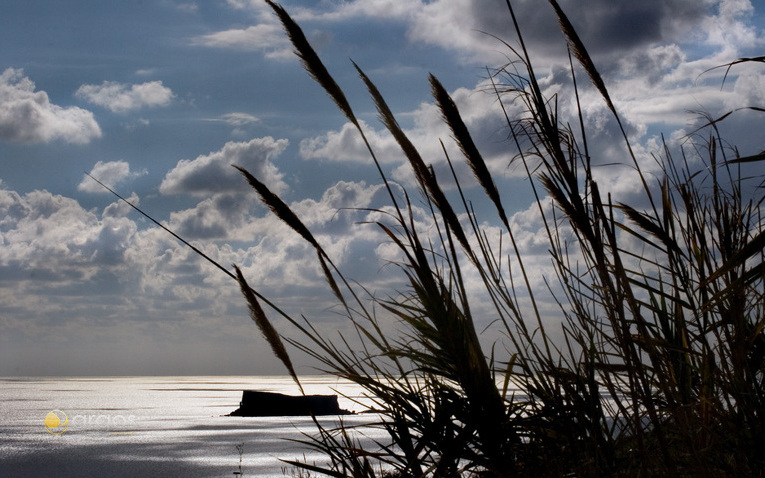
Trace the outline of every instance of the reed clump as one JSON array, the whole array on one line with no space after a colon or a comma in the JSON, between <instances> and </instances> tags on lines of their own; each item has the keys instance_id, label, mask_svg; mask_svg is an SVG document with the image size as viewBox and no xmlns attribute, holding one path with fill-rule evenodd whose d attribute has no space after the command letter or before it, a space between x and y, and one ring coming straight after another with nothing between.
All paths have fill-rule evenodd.
<instances>
[{"instance_id":1,"label":"reed clump","mask_svg":"<svg viewBox=\"0 0 765 478\"><path fill-rule=\"evenodd\" d=\"M379 227L399 250L402 285L395 295L382 299L349 282L290 208L247 172L242 171L272 211L314 247L328 282L361 342L360 347L322 334L308 319L294 318L267 304L297 327L301 336L287 341L317 359L327 372L360 385L374 404L388 438L370 447L356 440L350 428L319 429L304 442L326 455L326 465L291 462L306 472L342 477L679 476L762 476L765 463L761 440L765 435L765 267L761 188L749 188L740 168L765 159L762 153L744 157L724 145L715 119L689 139L693 145L674 158L667 147L659 155L662 177L648 180L634 152L604 82L570 21L555 0L549 1L568 40L574 86L574 58L599 92L622 133L625 155L643 186L643 208L620 202L596 183L581 111L579 129L559 120L554 102L543 95L510 2L507 15L518 36L519 48L508 46L516 61L493 71L492 80L499 108L513 102L525 106L522 117L506 116L510 157L526 170L540 208L555 274L547 291L533 290L498 188L455 103L437 79L430 77L434 99L460 150L494 209L512 246L509 258L522 277L510 277L502 250L490 241L460 187L457 201L449 200L434 172L402 130L380 92L359 67L354 65L377 107L381 121L398 143L430 208L435 232L417 230L409 195L388 182L372 148L366 143L393 205L380 215ZM284 9L270 1L304 65L367 142L349 103L296 24ZM466 269L480 277L495 323L510 342L508 357L500 360L481 345L465 276ZM298 381L283 345L239 270L236 274L255 319L294 378ZM558 303L562 337L555 340L536 298L552 291ZM398 320L398 337L384 332L381 315ZM552 213L544 207L549 196L555 206Z\"/></svg>"}]
</instances>

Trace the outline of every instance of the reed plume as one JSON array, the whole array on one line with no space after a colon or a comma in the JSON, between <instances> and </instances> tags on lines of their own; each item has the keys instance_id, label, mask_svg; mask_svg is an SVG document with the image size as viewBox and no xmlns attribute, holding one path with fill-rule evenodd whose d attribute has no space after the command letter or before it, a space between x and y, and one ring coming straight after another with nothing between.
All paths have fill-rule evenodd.
<instances>
[{"instance_id":1,"label":"reed plume","mask_svg":"<svg viewBox=\"0 0 765 478\"><path fill-rule=\"evenodd\" d=\"M429 79L433 96L440 110L445 123L449 126L456 141L479 183L494 204L504 225L509 229L509 223L498 190L485 162L474 142L462 118L456 105L451 97L435 76L430 75Z\"/></svg>"},{"instance_id":2,"label":"reed plume","mask_svg":"<svg viewBox=\"0 0 765 478\"><path fill-rule=\"evenodd\" d=\"M323 250L310 231L286 204L275 194L268 189L268 187L243 168L235 165L233 167L240 171L250 185L256 190L264 204L280 219L319 251Z\"/></svg>"},{"instance_id":3,"label":"reed plume","mask_svg":"<svg viewBox=\"0 0 765 478\"><path fill-rule=\"evenodd\" d=\"M573 51L574 55L581 64L592 82L601 94L612 113L616 114L616 110L611 99L605 84L589 53L568 17L561 8L556 0L548 0L554 11L558 19L562 31L566 37L570 47Z\"/></svg>"},{"instance_id":4,"label":"reed plume","mask_svg":"<svg viewBox=\"0 0 765 478\"><path fill-rule=\"evenodd\" d=\"M270 0L265 1L278 16L295 49L295 53L300 59L304 67L316 82L320 84L348 120L358 127L358 122L352 109L342 90L328 71L306 38L302 30L294 21L282 6Z\"/></svg>"},{"instance_id":5,"label":"reed plume","mask_svg":"<svg viewBox=\"0 0 765 478\"><path fill-rule=\"evenodd\" d=\"M271 323L260 305L256 296L246 281L239 267L234 265L237 280L240 286L241 291L247 302L249 309L250 317L257 326L266 340L275 356L284 364L289 374L300 389L301 393L304 393L302 386L293 366L290 356L279 334Z\"/></svg>"}]
</instances>

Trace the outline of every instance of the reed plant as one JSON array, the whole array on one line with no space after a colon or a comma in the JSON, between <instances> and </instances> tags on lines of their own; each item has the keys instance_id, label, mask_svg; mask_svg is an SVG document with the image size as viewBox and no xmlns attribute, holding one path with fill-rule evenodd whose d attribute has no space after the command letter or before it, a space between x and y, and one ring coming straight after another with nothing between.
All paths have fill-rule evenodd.
<instances>
[{"instance_id":1,"label":"reed plant","mask_svg":"<svg viewBox=\"0 0 765 478\"><path fill-rule=\"evenodd\" d=\"M630 206L598 185L592 159L581 107L577 127L560 119L554 98L544 97L512 5L507 1L508 21L517 33L517 45L505 44L514 61L491 72L492 91L505 114L509 157L527 172L542 217L554 273L544 291L534 288L499 189L449 93L433 75L429 78L433 97L461 153L495 211L511 249L509 254L489 238L455 174L449 179L458 185L457 195L445 193L442 182L404 132L372 80L354 64L378 110L380 119L411 166L435 229L419 231L409 193L388 180L350 104L297 25L280 5L267 1L281 21L303 65L358 130L387 190L391 206L378 212L376 225L398 249L401 286L383 299L346 278L296 214L247 171L240 170L271 210L314 248L327 281L356 337L328 336L303 317L292 317L270 302L266 304L296 327L299 335L286 341L319 361L324 371L362 386L376 413L371 424L384 430L388 439L362 443L349 425L331 429L321 426L303 442L326 455L326 464L291 462L306 473L340 477L678 476L762 476L765 463L761 440L765 435L765 267L761 188L751 188L741 169L764 158L762 153L741 157L718 133L719 117L694 133L678 154L667 147L656 153L662 176L648 176L635 153L605 83L570 21L555 0L549 0L568 42L575 105L579 100L576 72L584 72L605 103L622 135L623 163L631 167L642 186L642 199ZM466 273L480 277L494 323L508 340L508 355L500 359L483 348L476 326L482 319L467 285ZM256 321L295 380L299 383L284 345L268 321L257 294L238 270L236 275ZM539 297L553 295L558 304L560 331L540 310ZM395 319L397 334L392 335L385 321Z\"/></svg>"}]
</instances>

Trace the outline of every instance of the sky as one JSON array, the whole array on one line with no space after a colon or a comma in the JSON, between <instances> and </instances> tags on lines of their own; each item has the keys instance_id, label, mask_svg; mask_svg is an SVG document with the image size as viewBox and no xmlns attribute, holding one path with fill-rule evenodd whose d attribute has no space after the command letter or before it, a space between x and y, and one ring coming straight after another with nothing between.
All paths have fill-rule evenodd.
<instances>
[{"instance_id":1,"label":"sky","mask_svg":"<svg viewBox=\"0 0 765 478\"><path fill-rule=\"evenodd\" d=\"M92 174L225 266L238 264L252 286L291 313L304 316L328 334L348 332L348 325L330 300L312 249L272 217L231 164L245 167L282 197L306 223L346 275L382 296L398 288L391 247L363 209L387 205L381 182L355 131L300 65L272 11L260 0L5 0L0 11L0 375L248 375L285 373L250 320L237 284L86 176ZM528 182L510 160L514 154L495 97L488 93L488 73L513 56L504 43L518 45L504 0L325 0L316 2L285 0L282 4L299 23L356 110L389 178L414 191L411 171L382 126L350 60L356 62L377 85L403 127L436 171L447 171L439 140L454 149L429 95L428 73L437 76L454 98L501 187L521 246L540 286L550 265ZM672 147L679 147L700 122L700 111L713 117L742 106L765 106L763 65L743 64L732 69L723 83L724 69L710 69L739 58L765 55L765 1L737 0L560 0L604 77L641 160L650 170L662 133ZM565 44L547 3L537 0L512 1L543 88L548 95L559 94L562 117L572 114ZM582 103L595 157L604 164L619 163L624 155L613 147L616 130L596 92L583 87ZM765 150L761 113L741 110L721 124L722 133L746 155ZM641 195L627 167L600 167L600 188L628 201ZM484 205L464 166L456 169L480 216ZM276 328L289 336L289 325L270 312ZM299 373L312 373L309 361L295 359Z\"/></svg>"}]
</instances>

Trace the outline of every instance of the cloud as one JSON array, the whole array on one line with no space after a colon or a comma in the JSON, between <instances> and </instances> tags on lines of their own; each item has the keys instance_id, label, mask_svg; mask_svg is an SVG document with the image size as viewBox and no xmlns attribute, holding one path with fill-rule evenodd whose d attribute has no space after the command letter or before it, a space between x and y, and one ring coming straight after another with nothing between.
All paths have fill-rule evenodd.
<instances>
[{"instance_id":1,"label":"cloud","mask_svg":"<svg viewBox=\"0 0 765 478\"><path fill-rule=\"evenodd\" d=\"M189 13L197 13L199 10L199 5L195 2L180 2L175 5L176 8L181 11Z\"/></svg>"},{"instance_id":2,"label":"cloud","mask_svg":"<svg viewBox=\"0 0 765 478\"><path fill-rule=\"evenodd\" d=\"M762 34L752 23L753 8L749 0L648 0L641 2L626 0L588 0L586 9L576 0L559 0L560 4L604 74L627 56L664 45L705 45L727 51L732 60L739 48L763 45ZM289 8L290 12L297 21L305 24L347 21L351 19L376 21L390 19L405 23L410 42L430 44L458 54L461 62L472 64L504 64L506 48L488 35L495 35L511 44L516 42L515 33L507 31L511 14L499 4L489 9L481 0L444 0L397 2L390 0L353 0L334 3L328 8ZM523 1L512 4L526 43L533 53L538 70L556 62L566 61L563 38L552 9L546 4L541 6L535 2ZM238 8L256 8L256 2L237 1Z\"/></svg>"},{"instance_id":3,"label":"cloud","mask_svg":"<svg viewBox=\"0 0 765 478\"><path fill-rule=\"evenodd\" d=\"M260 123L260 119L250 114L241 112L233 112L222 115L222 116L211 121L218 121L223 122L233 127L232 136L244 137L248 135L248 126Z\"/></svg>"},{"instance_id":4,"label":"cloud","mask_svg":"<svg viewBox=\"0 0 765 478\"><path fill-rule=\"evenodd\" d=\"M181 235L193 239L223 239L244 241L253 239L252 232L244 227L249 223L251 211L258 202L257 196L242 176L232 165L242 166L262 181L276 194L280 194L288 189L281 174L271 160L282 152L288 146L288 141L265 137L243 142L227 142L221 150L200 156L193 160L181 160L172 170L167 173L160 186L161 194L184 194L205 198L194 207L171 213L170 226Z\"/></svg>"},{"instance_id":5,"label":"cloud","mask_svg":"<svg viewBox=\"0 0 765 478\"><path fill-rule=\"evenodd\" d=\"M189 328L198 317L200 322L227 313L229 318L238 304L235 284L214 277L216 287L204 287L203 281L210 272L199 257L156 227L139 230L137 223L117 210L124 207L117 203L109 205L100 218L94 209L85 210L73 199L43 191L34 191L22 195L14 191L0 189L0 270L0 311L6 331L12 330L33 340L45 336L55 336L74 343L85 329L88 337L96 330L108 330L106 340L111 341L122 335L119 331L121 324L130 323L132 329L149 319L155 324L159 316L163 326L174 330L174 323ZM237 317L246 318L246 312L236 309Z\"/></svg>"},{"instance_id":6,"label":"cloud","mask_svg":"<svg viewBox=\"0 0 765 478\"><path fill-rule=\"evenodd\" d=\"M107 162L99 161L95 164L89 174L97 179L109 187L113 188L126 180L148 174L146 169L131 173L129 163L120 160ZM77 187L78 191L93 193L107 193L109 192L91 178L85 175Z\"/></svg>"},{"instance_id":7,"label":"cloud","mask_svg":"<svg viewBox=\"0 0 765 478\"><path fill-rule=\"evenodd\" d=\"M203 261L161 229L153 226L140 231L137 223L125 215L125 206L118 202L109 204L100 218L95 210L84 210L76 200L44 191L34 191L24 194L0 188L0 239L4 246L0 250L0 294L4 318L14 316L14 320L25 321L34 317L37 324L45 323L55 316L57 322L73 320L86 321L88 325L113 319L112 325L125 320L141 320L162 315L163 303L172 304L163 315L186 309L197 300L196 305L210 313L216 298L229 289L200 291L201 282L208 270L204 266ZM203 246L215 256L216 245ZM137 202L137 197L131 195L130 202ZM19 317L18 310L25 310L24 315Z\"/></svg>"},{"instance_id":8,"label":"cloud","mask_svg":"<svg viewBox=\"0 0 765 478\"><path fill-rule=\"evenodd\" d=\"M346 122L339 131L329 131L322 135L304 139L300 143L300 156L305 159L325 159L335 162L350 162L371 163L370 155L355 125ZM364 121L359 120L367 138L380 162L385 163L400 161L404 158L397 144L391 135L385 131L379 132L371 128Z\"/></svg>"},{"instance_id":9,"label":"cloud","mask_svg":"<svg viewBox=\"0 0 765 478\"><path fill-rule=\"evenodd\" d=\"M748 22L754 12L754 8L749 0L719 0L717 7L717 15L708 15L702 24L703 29L706 33L706 43L720 47L725 51L735 52L742 47L761 46L763 42L761 34L757 29Z\"/></svg>"},{"instance_id":10,"label":"cloud","mask_svg":"<svg viewBox=\"0 0 765 478\"><path fill-rule=\"evenodd\" d=\"M574 0L562 0L559 2L592 55L616 53L620 54L664 41L682 38L694 33L690 28L710 11L714 2L693 0L649 0L637 3L626 0L589 0L586 9ZM483 8L480 1L437 0L424 3L410 19L408 35L412 41L421 41L460 53L463 61L481 62L501 60L503 47L497 42L493 44L487 34L497 35L513 44L516 36L506 30L511 14L492 8ZM547 4L541 6L535 2L514 2L513 6L526 42L535 55L536 60L564 59L565 49L560 48L562 37L552 10Z\"/></svg>"},{"instance_id":11,"label":"cloud","mask_svg":"<svg viewBox=\"0 0 765 478\"><path fill-rule=\"evenodd\" d=\"M339 181L327 189L319 200L308 199L292 202L289 206L307 227L337 265L342 267L348 278L361 281L372 290L376 288L381 277L380 267L384 264L376 258L372 252L377 244L387 239L378 227L367 223L371 220L389 220L367 209L383 208L389 201L384 187L379 184L369 185L363 182ZM241 262L248 274L264 284L288 294L291 288L300 287L305 291L312 290L312 295L320 296L322 290L326 292L321 270L316 260L315 250L302 238L268 211L263 217L250 217L241 230L242 236L248 235L256 241L254 245L249 247Z\"/></svg>"},{"instance_id":12,"label":"cloud","mask_svg":"<svg viewBox=\"0 0 765 478\"><path fill-rule=\"evenodd\" d=\"M129 85L105 80L101 85L92 85L88 84L80 86L75 95L92 103L106 108L116 113L123 113L145 107L167 106L174 97L172 90L164 86L161 81L154 81L138 84Z\"/></svg>"},{"instance_id":13,"label":"cloud","mask_svg":"<svg viewBox=\"0 0 765 478\"><path fill-rule=\"evenodd\" d=\"M233 28L191 38L192 45L263 52L266 58L282 60L294 58L292 46L272 11L264 2L256 0L227 0L228 5L234 9L252 11L258 22L245 28ZM379 19L401 19L411 15L420 5L416 2L402 2L394 0L366 0L362 2L355 1L338 3L336 8L320 11L302 7L290 7L288 10L291 16L305 28L304 23L319 21L340 21L355 17L363 17ZM317 40L311 42L316 46Z\"/></svg>"},{"instance_id":14,"label":"cloud","mask_svg":"<svg viewBox=\"0 0 765 478\"><path fill-rule=\"evenodd\" d=\"M626 56L619 61L619 74L625 77L639 77L646 78L650 83L654 84L662 78L667 72L671 71L681 65L686 60L686 56L680 47L675 44L663 45L638 51Z\"/></svg>"},{"instance_id":15,"label":"cloud","mask_svg":"<svg viewBox=\"0 0 765 478\"><path fill-rule=\"evenodd\" d=\"M129 131L134 131L140 128L144 128L148 127L151 123L148 119L140 118L136 120L131 122L123 123L124 128Z\"/></svg>"},{"instance_id":16,"label":"cloud","mask_svg":"<svg viewBox=\"0 0 765 478\"><path fill-rule=\"evenodd\" d=\"M753 8L750 0L648 0L641 2L626 0L589 0L585 10L577 0L560 0L560 5L571 21L604 76L620 69L628 75L628 59L635 57L636 66L650 62L659 67L676 60L676 52L670 50L680 45L705 55L709 54L709 48L725 53L727 62L741 56L740 49L764 46L762 31L752 23ZM514 32L507 30L511 14L499 4L489 9L481 0L442 0L397 2L393 0L350 0L323 4L319 7L289 7L288 12L308 31L312 28L320 30L327 23L395 21L405 25L409 42L429 44L456 53L460 62L476 65L500 65L507 61L507 50L499 39L514 45L517 41ZM268 56L282 58L289 56L290 49L285 36L264 4L255 0L228 0L231 8L251 11L258 20L257 24L247 28L231 29L196 38L194 43L211 46L265 51ZM522 1L513 4L525 42L533 54L538 73L551 65L567 62L565 43L553 11L548 5L539 6L536 2ZM646 57L646 50L653 50L651 59Z\"/></svg>"},{"instance_id":17,"label":"cloud","mask_svg":"<svg viewBox=\"0 0 765 478\"><path fill-rule=\"evenodd\" d=\"M228 113L221 116L221 120L232 126L239 127L259 122L260 120L256 117L252 115L246 113L238 112L231 112L233 113Z\"/></svg>"},{"instance_id":18,"label":"cloud","mask_svg":"<svg viewBox=\"0 0 765 478\"><path fill-rule=\"evenodd\" d=\"M248 9L253 10L257 12L270 12L271 10L264 1L256 0L226 0L226 3L232 8L241 10L244 9Z\"/></svg>"},{"instance_id":19,"label":"cloud","mask_svg":"<svg viewBox=\"0 0 765 478\"><path fill-rule=\"evenodd\" d=\"M285 139L276 140L270 137L252 139L247 142L227 142L221 150L200 156L193 160L181 160L172 170L167 173L160 186L160 193L165 194L186 194L198 196L207 196L211 194L249 191L249 187L239 172L231 166L238 165L248 170L266 184L273 191L278 194L286 190L287 186L276 166L270 160L279 155L287 146L289 142Z\"/></svg>"},{"instance_id":20,"label":"cloud","mask_svg":"<svg viewBox=\"0 0 765 478\"><path fill-rule=\"evenodd\" d=\"M293 55L291 46L283 32L281 26L272 21L264 22L242 29L231 29L198 36L191 39L191 44L201 46L263 52L267 58L280 59L291 58Z\"/></svg>"},{"instance_id":21,"label":"cloud","mask_svg":"<svg viewBox=\"0 0 765 478\"><path fill-rule=\"evenodd\" d=\"M100 217L95 210L85 210L76 200L44 191L34 191L24 194L0 188L0 240L5 245L0 250L0 295L6 308L10 306L6 299L26 304L21 310L34 311L42 316L49 312L68 315L93 314L93 307L108 306L111 297L120 303L117 313L109 311L107 315L117 321L132 317L138 319L192 309L201 316L230 308L217 303L223 297L239 297L234 283L164 231L156 227L141 228L125 214L129 210L120 202L109 204ZM272 214L261 208L262 217L251 215L245 196L220 194L202 201L197 208L173 214L168 225L188 227L175 230L188 239L205 238L198 246L209 256L223 265L239 263L258 285L268 284L268 290L291 296L304 294L308 301L325 289L313 248ZM381 232L359 224L369 213L363 210L338 208L378 207L384 199L382 186L342 181L329 188L320 201L304 200L290 205L315 232L339 264L348 264L353 276L359 277L357 265L367 260L371 249L363 246L373 239L376 243ZM239 249L210 239L248 240L251 244ZM367 273L372 279L377 278L379 265L373 262ZM215 229L233 219L239 228ZM197 224L191 223L190 216L196 216ZM133 194L129 201L138 202Z\"/></svg>"},{"instance_id":22,"label":"cloud","mask_svg":"<svg viewBox=\"0 0 765 478\"><path fill-rule=\"evenodd\" d=\"M489 83L482 81L472 88L459 88L450 93L459 109L464 122L471 132L491 171L501 175L506 174L511 155L506 129L502 126L505 120L493 94L487 92ZM451 131L444 122L440 111L434 103L423 102L414 110L395 115L409 120L410 125L403 128L406 135L415 146L426 163L434 166L437 175L447 188L453 186L452 173L442 146L442 142L453 161L453 165L460 180L472 184L472 176L453 140ZM299 151L302 158L312 160L316 159L337 162L371 164L370 154L355 126L347 122L338 130L328 131L321 135L302 139ZM409 186L415 184L411 166L395 140L381 125L378 130L360 120L367 139L379 162L394 166L391 178ZM516 105L507 105L511 115Z\"/></svg>"},{"instance_id":23,"label":"cloud","mask_svg":"<svg viewBox=\"0 0 765 478\"><path fill-rule=\"evenodd\" d=\"M131 236L137 229L134 223L123 217L106 217L100 220L93 212L84 210L75 200L43 191L33 191L23 195L4 189L0 191L0 233L4 246L0 252L0 266L14 265L18 273L25 274L34 273L52 280L65 282L79 279L83 280L95 273L98 264L113 264L120 261Z\"/></svg>"},{"instance_id":24,"label":"cloud","mask_svg":"<svg viewBox=\"0 0 765 478\"><path fill-rule=\"evenodd\" d=\"M101 136L101 131L91 112L77 107L62 107L51 103L45 91L35 91L35 84L27 77L23 76L23 70L8 68L0 76L0 139L5 141L26 144L51 142L59 139L70 143L83 144Z\"/></svg>"},{"instance_id":25,"label":"cloud","mask_svg":"<svg viewBox=\"0 0 765 478\"><path fill-rule=\"evenodd\" d=\"M296 8L291 15L298 21L314 20L333 21L345 21L353 18L366 17L380 19L405 19L410 18L418 12L422 10L423 4L417 1L410 1L404 2L397 0L353 0L334 4L336 8L327 11L315 12L305 8Z\"/></svg>"},{"instance_id":26,"label":"cloud","mask_svg":"<svg viewBox=\"0 0 765 478\"><path fill-rule=\"evenodd\" d=\"M120 200L111 204L104 208L102 215L103 218L114 218L123 217L135 210L131 205L138 207L140 204L140 199L134 191L126 200L128 203Z\"/></svg>"},{"instance_id":27,"label":"cloud","mask_svg":"<svg viewBox=\"0 0 765 478\"><path fill-rule=\"evenodd\" d=\"M626 56L663 45L675 44L712 46L734 51L737 47L761 44L757 29L751 25L752 6L749 0L651 0L637 3L630 0L590 0L584 10L576 0L560 0L560 4L576 28L578 33L604 73ZM481 0L443 0L398 2L394 0L352 0L325 4L315 8L297 6L288 8L289 13L307 32L311 28L322 29L322 24L354 21L361 22L397 21L406 26L409 42L433 45L458 54L459 61L469 64L503 64L506 60L506 48L492 34L512 44L516 42L515 33L507 31L511 14L499 4L494 8L487 8ZM285 36L263 2L248 0L228 0L230 8L251 11L258 21L251 27L225 30L194 38L192 44L216 47L263 51L269 58L287 58L291 51ZM541 67L566 60L563 38L552 9L546 4L541 7L535 1L515 2L513 6L526 42L534 54L536 66Z\"/></svg>"},{"instance_id":28,"label":"cloud","mask_svg":"<svg viewBox=\"0 0 765 478\"><path fill-rule=\"evenodd\" d=\"M759 72L755 70L744 70L735 81L733 89L733 98L729 98L725 108L732 109L743 107L752 106L761 108L765 107L765 77Z\"/></svg>"},{"instance_id":29,"label":"cloud","mask_svg":"<svg viewBox=\"0 0 765 478\"><path fill-rule=\"evenodd\" d=\"M156 75L158 69L154 68L147 68L145 69L139 69L135 71L135 75L140 76L152 76Z\"/></svg>"},{"instance_id":30,"label":"cloud","mask_svg":"<svg viewBox=\"0 0 765 478\"><path fill-rule=\"evenodd\" d=\"M203 240L221 239L231 241L246 241L254 239L251 234L241 230L250 218L250 213L258 200L256 194L253 192L249 194L233 194L219 193L201 201L195 207L171 213L169 225L175 232L186 239Z\"/></svg>"}]
</instances>

